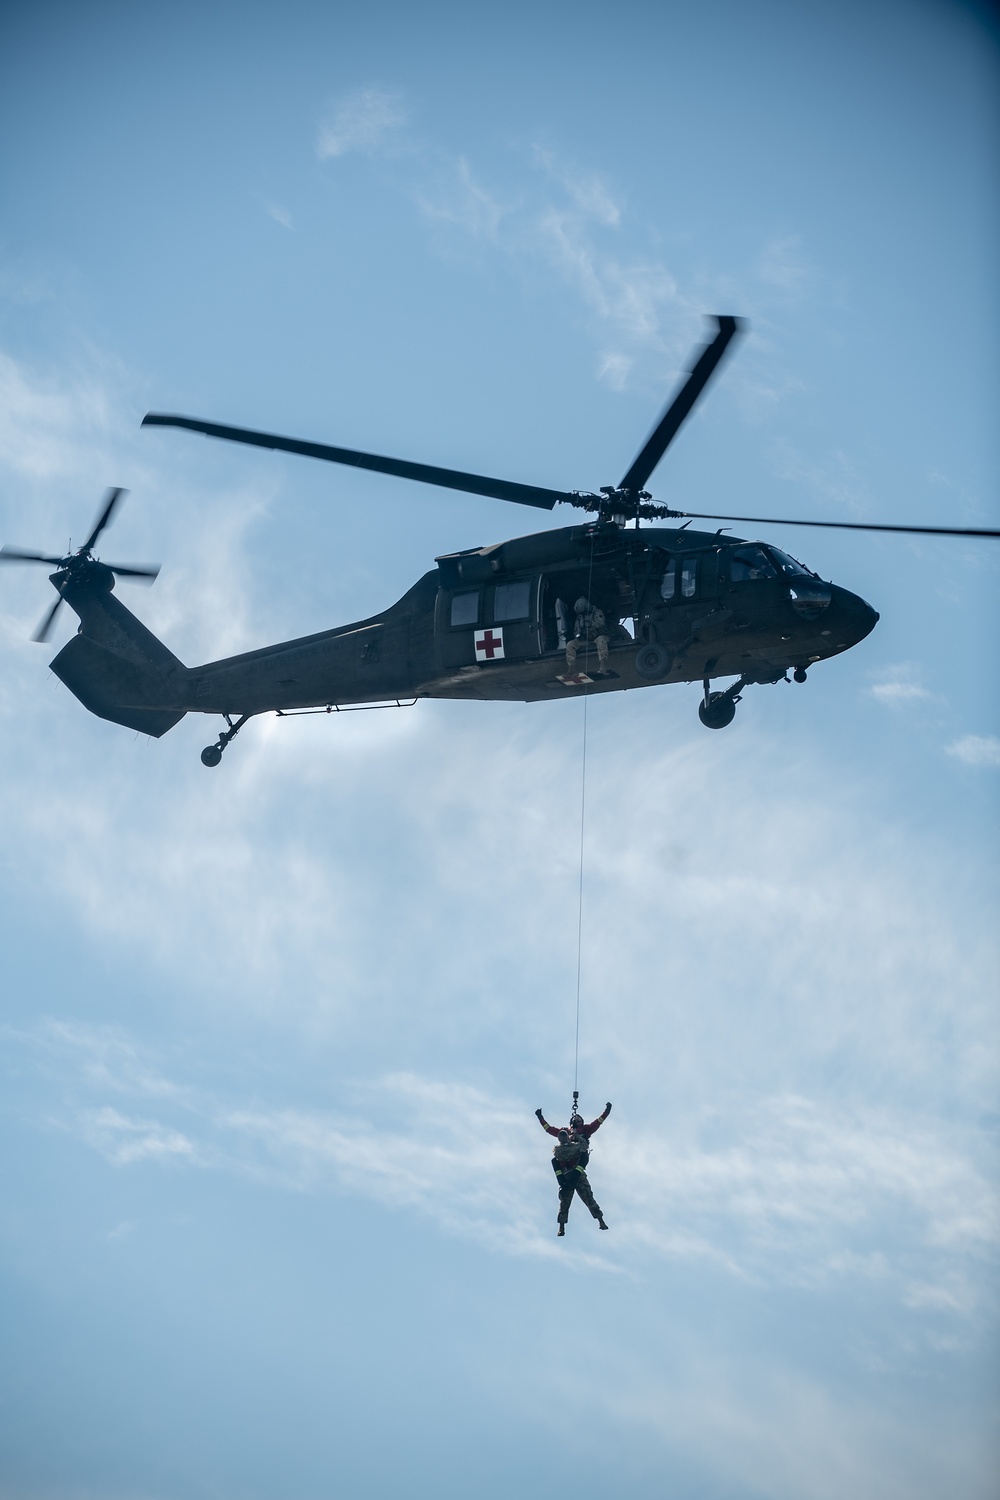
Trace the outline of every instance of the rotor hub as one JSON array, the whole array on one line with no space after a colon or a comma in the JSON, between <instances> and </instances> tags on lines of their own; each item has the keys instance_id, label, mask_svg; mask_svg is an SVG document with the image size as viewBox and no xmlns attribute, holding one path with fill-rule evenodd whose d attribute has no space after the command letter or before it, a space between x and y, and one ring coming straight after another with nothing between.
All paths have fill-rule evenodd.
<instances>
[{"instance_id":1,"label":"rotor hub","mask_svg":"<svg viewBox=\"0 0 1000 1500\"><path fill-rule=\"evenodd\" d=\"M574 492L570 503L599 516L602 521L612 521L620 525L640 519L651 519L679 517L682 513L652 502L652 497L647 490L635 490L612 486L603 486L598 493Z\"/></svg>"}]
</instances>

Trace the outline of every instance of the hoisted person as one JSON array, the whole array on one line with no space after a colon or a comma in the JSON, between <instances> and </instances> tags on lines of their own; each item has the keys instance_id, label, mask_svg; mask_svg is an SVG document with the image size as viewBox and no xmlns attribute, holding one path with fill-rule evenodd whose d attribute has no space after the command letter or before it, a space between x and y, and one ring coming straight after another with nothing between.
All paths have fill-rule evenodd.
<instances>
[{"instance_id":1,"label":"hoisted person","mask_svg":"<svg viewBox=\"0 0 1000 1500\"><path fill-rule=\"evenodd\" d=\"M601 1230L609 1228L595 1199L585 1170L589 1160L589 1139L607 1117L612 1107L609 1101L602 1114L588 1125L576 1111L572 1116L568 1127L555 1127L547 1123L540 1108L534 1113L547 1133L557 1137L558 1143L553 1151L552 1163L558 1185L559 1201L557 1238L564 1236L570 1207L574 1194L579 1195L597 1221Z\"/></svg>"},{"instance_id":2,"label":"hoisted person","mask_svg":"<svg viewBox=\"0 0 1000 1500\"><path fill-rule=\"evenodd\" d=\"M604 611L582 595L575 603L575 624L573 636L566 641L566 661L568 674L575 673L577 655L580 645L584 645L585 657L589 654L590 643L596 645L598 660L598 674L602 675L607 672L609 648L609 633Z\"/></svg>"}]
</instances>

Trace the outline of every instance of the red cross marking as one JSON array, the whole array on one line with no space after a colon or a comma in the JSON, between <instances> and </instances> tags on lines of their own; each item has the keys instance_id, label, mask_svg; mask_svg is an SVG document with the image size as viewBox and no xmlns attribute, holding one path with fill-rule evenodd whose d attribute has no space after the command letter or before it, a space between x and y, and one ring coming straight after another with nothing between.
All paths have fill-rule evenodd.
<instances>
[{"instance_id":1,"label":"red cross marking","mask_svg":"<svg viewBox=\"0 0 1000 1500\"><path fill-rule=\"evenodd\" d=\"M476 649L485 653L487 659L493 660L496 651L503 646L502 636L496 638L490 630L486 630L481 638L476 639Z\"/></svg>"}]
</instances>

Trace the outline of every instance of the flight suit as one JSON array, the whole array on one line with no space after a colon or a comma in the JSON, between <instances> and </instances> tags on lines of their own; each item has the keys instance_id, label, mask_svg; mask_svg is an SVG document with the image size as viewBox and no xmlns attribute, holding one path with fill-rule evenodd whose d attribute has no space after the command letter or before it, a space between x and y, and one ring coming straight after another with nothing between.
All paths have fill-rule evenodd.
<instances>
[{"instance_id":1,"label":"flight suit","mask_svg":"<svg viewBox=\"0 0 1000 1500\"><path fill-rule=\"evenodd\" d=\"M575 673L577 653L582 643L594 642L597 648L598 662L598 671L603 674L607 669L609 649L609 637L605 614L601 609L595 606L588 606L587 610L577 612L574 636L566 642L566 657L567 669L570 674Z\"/></svg>"},{"instance_id":2,"label":"flight suit","mask_svg":"<svg viewBox=\"0 0 1000 1500\"><path fill-rule=\"evenodd\" d=\"M584 1123L579 1116L574 1116L575 1123L571 1129L549 1125L539 1108L535 1115L546 1132L561 1139L554 1150L552 1162L559 1190L558 1223L562 1234L568 1219L569 1210L574 1194L578 1194L593 1216L604 1227L603 1213L595 1199L585 1169L589 1160L589 1140L607 1118L612 1106L608 1103L601 1115L589 1123Z\"/></svg>"},{"instance_id":3,"label":"flight suit","mask_svg":"<svg viewBox=\"0 0 1000 1500\"><path fill-rule=\"evenodd\" d=\"M603 1221L603 1214L594 1197L583 1163L587 1154L585 1141L576 1135L564 1144L560 1143L553 1152L553 1165L559 1189L559 1206L557 1223L564 1226L567 1221L574 1192L581 1198L595 1219Z\"/></svg>"}]
</instances>

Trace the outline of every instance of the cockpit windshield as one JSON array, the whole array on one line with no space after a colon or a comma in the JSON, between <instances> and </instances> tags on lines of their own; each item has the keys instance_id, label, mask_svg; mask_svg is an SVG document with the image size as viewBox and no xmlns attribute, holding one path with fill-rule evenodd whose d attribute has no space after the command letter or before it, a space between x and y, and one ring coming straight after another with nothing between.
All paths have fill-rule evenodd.
<instances>
[{"instance_id":1,"label":"cockpit windshield","mask_svg":"<svg viewBox=\"0 0 1000 1500\"><path fill-rule=\"evenodd\" d=\"M817 575L782 550L772 545L768 549L785 576L810 577L815 578Z\"/></svg>"},{"instance_id":2,"label":"cockpit windshield","mask_svg":"<svg viewBox=\"0 0 1000 1500\"><path fill-rule=\"evenodd\" d=\"M758 545L744 545L730 554L730 576L733 582L743 582L756 579L777 577L777 569L764 548Z\"/></svg>"}]
</instances>

